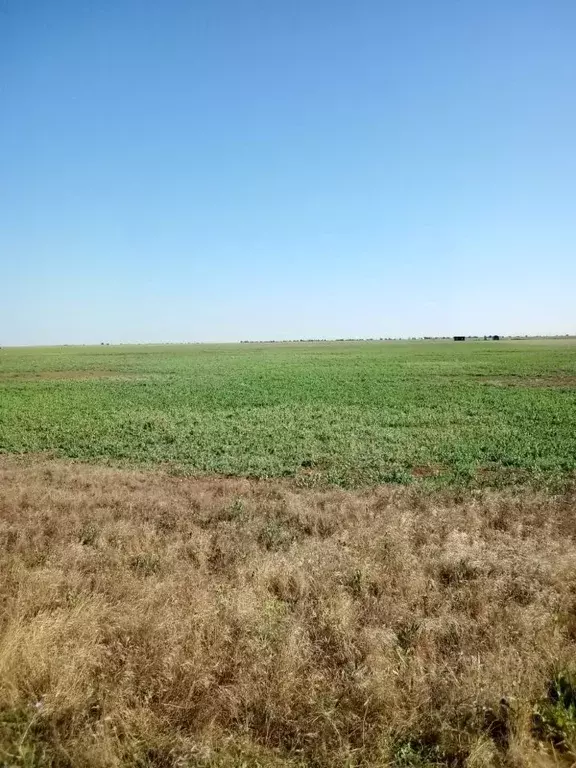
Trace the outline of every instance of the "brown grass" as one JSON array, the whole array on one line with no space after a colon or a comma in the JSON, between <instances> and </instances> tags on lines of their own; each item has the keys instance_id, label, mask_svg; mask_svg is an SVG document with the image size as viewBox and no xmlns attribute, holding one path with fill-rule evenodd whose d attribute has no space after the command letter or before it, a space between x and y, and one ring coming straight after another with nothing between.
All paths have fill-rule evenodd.
<instances>
[{"instance_id":1,"label":"brown grass","mask_svg":"<svg viewBox=\"0 0 576 768\"><path fill-rule=\"evenodd\" d=\"M551 677L574 662L576 627L576 525L574 493L556 497L496 493L458 497L387 486L367 492L301 490L287 484L219 479L194 480L45 461L28 462L4 457L0 464L0 766L120 766L455 766L552 765L575 756L566 740L555 755L538 743L533 728L534 708L544 697Z\"/></svg>"}]
</instances>

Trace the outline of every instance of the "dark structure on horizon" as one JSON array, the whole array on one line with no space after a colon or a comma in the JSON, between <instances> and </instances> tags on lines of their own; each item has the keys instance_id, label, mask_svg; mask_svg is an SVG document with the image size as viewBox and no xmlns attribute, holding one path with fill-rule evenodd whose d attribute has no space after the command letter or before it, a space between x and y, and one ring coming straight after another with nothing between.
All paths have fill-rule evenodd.
<instances>
[{"instance_id":1,"label":"dark structure on horizon","mask_svg":"<svg viewBox=\"0 0 576 768\"><path fill-rule=\"evenodd\" d=\"M465 341L466 339L466 337L464 336L454 336L453 339L455 341Z\"/></svg>"}]
</instances>

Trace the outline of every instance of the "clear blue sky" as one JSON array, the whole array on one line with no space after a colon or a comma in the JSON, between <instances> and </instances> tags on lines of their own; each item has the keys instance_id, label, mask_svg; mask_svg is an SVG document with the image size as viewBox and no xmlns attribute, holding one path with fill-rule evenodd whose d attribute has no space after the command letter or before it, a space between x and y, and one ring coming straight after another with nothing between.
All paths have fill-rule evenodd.
<instances>
[{"instance_id":1,"label":"clear blue sky","mask_svg":"<svg viewBox=\"0 0 576 768\"><path fill-rule=\"evenodd\" d=\"M268 338L576 332L576 3L572 0L436 0L155 0L2 0L0 7L0 344L156 341L215 341Z\"/></svg>"}]
</instances>

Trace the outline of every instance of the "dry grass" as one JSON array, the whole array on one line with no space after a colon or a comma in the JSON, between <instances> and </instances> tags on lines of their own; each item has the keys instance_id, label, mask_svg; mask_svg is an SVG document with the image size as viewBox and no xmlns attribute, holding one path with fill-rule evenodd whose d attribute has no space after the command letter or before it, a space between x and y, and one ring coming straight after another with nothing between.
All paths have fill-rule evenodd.
<instances>
[{"instance_id":1,"label":"dry grass","mask_svg":"<svg viewBox=\"0 0 576 768\"><path fill-rule=\"evenodd\" d=\"M220 479L193 480L44 461L26 462L4 457L0 462L0 765L10 766L310 766L463 765L473 768L506 765L551 765L572 758L568 722L561 750L553 754L535 741L534 713L556 671L570 669L575 657L576 543L575 495L551 497L497 493L461 497L432 495L410 488L383 487L368 492L310 491L283 484Z\"/></svg>"}]
</instances>

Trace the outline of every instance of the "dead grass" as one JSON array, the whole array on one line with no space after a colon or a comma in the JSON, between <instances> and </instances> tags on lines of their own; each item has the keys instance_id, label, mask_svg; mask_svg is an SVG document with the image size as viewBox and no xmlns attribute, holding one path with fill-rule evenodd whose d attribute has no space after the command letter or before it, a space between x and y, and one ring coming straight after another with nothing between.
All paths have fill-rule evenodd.
<instances>
[{"instance_id":1,"label":"dead grass","mask_svg":"<svg viewBox=\"0 0 576 768\"><path fill-rule=\"evenodd\" d=\"M284 484L220 479L191 480L39 460L32 462L5 457L0 460L0 762L4 766L225 766L469 766L548 766L576 759L568 730L555 739L557 752L538 744L534 718L554 676L574 664L576 628L576 525L574 493L556 497L486 493L458 497L390 486L364 492L311 491Z\"/></svg>"}]
</instances>

